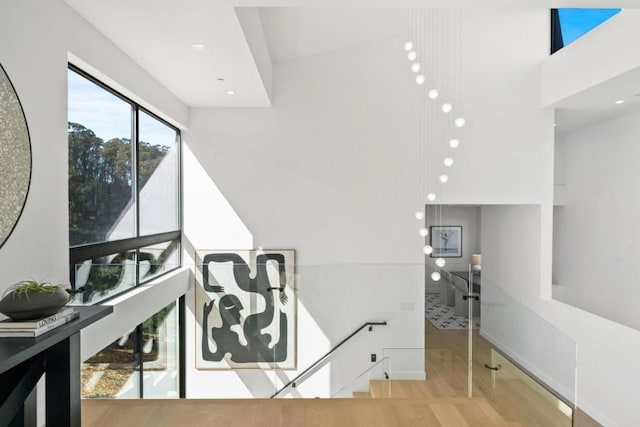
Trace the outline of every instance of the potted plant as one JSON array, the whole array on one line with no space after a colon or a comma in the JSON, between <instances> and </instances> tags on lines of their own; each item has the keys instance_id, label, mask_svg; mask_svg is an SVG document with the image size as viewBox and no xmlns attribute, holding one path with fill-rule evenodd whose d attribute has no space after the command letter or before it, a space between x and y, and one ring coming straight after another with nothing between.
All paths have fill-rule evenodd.
<instances>
[{"instance_id":1,"label":"potted plant","mask_svg":"<svg viewBox=\"0 0 640 427\"><path fill-rule=\"evenodd\" d=\"M30 320L45 317L56 313L70 300L70 295L65 285L55 284L34 280L25 280L17 283L11 286L4 292L0 301L0 312L13 319L18 320Z\"/></svg>"}]
</instances>

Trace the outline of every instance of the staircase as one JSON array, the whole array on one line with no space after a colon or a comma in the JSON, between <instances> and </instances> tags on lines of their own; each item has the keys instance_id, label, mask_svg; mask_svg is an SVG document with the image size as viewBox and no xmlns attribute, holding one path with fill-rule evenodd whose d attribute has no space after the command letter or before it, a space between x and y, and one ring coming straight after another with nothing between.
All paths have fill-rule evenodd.
<instances>
[{"instance_id":1,"label":"staircase","mask_svg":"<svg viewBox=\"0 0 640 427\"><path fill-rule=\"evenodd\" d=\"M456 394L445 381L432 381L430 378L429 381L421 380L371 380L369 394L375 398L428 398L432 399L443 398L466 397L460 394Z\"/></svg>"},{"instance_id":2,"label":"staircase","mask_svg":"<svg viewBox=\"0 0 640 427\"><path fill-rule=\"evenodd\" d=\"M446 382L419 380L370 380L368 391L353 392L353 399L371 399L382 398L386 400L404 400L408 402L419 402L425 406L425 412L430 414L428 418L420 419L425 425L456 426L498 426L521 427L519 423L505 421L491 404L484 398L455 397L456 393L450 388ZM453 397L441 397L449 394Z\"/></svg>"}]
</instances>

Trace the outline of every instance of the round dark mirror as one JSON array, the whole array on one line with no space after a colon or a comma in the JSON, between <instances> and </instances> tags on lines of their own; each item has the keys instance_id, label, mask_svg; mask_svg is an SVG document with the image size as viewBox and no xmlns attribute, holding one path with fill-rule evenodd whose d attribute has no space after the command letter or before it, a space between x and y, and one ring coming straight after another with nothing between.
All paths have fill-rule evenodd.
<instances>
[{"instance_id":1,"label":"round dark mirror","mask_svg":"<svg viewBox=\"0 0 640 427\"><path fill-rule=\"evenodd\" d=\"M0 64L0 215L0 247L3 245L13 230L22 212L30 185L31 169L31 154L30 139L26 119L19 100L14 88L3 67Z\"/></svg>"}]
</instances>

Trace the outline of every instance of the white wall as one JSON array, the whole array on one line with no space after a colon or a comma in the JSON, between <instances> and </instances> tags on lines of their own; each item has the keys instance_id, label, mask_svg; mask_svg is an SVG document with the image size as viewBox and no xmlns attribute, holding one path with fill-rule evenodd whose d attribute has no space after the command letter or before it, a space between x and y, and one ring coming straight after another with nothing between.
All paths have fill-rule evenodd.
<instances>
[{"instance_id":1,"label":"white wall","mask_svg":"<svg viewBox=\"0 0 640 427\"><path fill-rule=\"evenodd\" d=\"M415 154L405 142L414 140L417 104L398 41L389 41L274 66L274 109L265 110L194 110L186 144L201 161L206 176L212 179L227 199L216 197L213 206L229 201L222 211L198 210L202 198L185 194L185 219L194 214L199 226L221 211L226 222L187 232L187 254L194 248L263 246L296 248L301 263L422 262L416 223L411 216L422 201L414 198L416 174L405 162ZM483 277L492 278L511 295L572 337L578 343L578 405L607 426L627 426L640 424L640 394L632 379L640 376L636 360L640 350L640 332L547 298L551 289L553 154L553 114L538 107L539 62L548 56L548 14L547 10L464 10L463 93L468 124L464 129L464 150L459 151L444 203L479 204L540 204L539 215L519 215L517 210L496 210L497 219L512 220L517 227L539 229L539 246L521 246L518 233L499 237L512 252L501 252L491 268L491 253L483 250ZM171 122L186 123L187 110L183 105L67 7L62 1L3 2L0 18L0 61L14 84L26 114L32 140L34 172L25 210L13 234L0 251L1 287L27 277L63 282L68 278L66 131L66 64L69 51L156 107L153 111L165 112ZM332 295L344 295L344 289L329 289L317 302L307 300L310 335L325 347L343 335L342 327L332 315ZM384 309L378 304L358 314L388 316L388 309L421 297L421 289L407 268L407 288L388 290L393 284L373 283L374 299L392 298ZM220 383L249 395L242 380L246 372L220 374L196 372L191 368L188 379L202 375L193 395L205 395ZM409 329L388 338L391 345L422 345L422 331ZM519 260L530 255L531 248L538 248L539 271L524 275ZM399 312L396 323L418 324L424 308L417 302L413 311ZM360 291L347 294L354 307L368 306ZM350 355L346 366L356 366L356 355ZM309 285L310 296L322 288ZM483 229L483 248L489 234ZM314 355L300 357L301 363Z\"/></svg>"},{"instance_id":2,"label":"white wall","mask_svg":"<svg viewBox=\"0 0 640 427\"><path fill-rule=\"evenodd\" d=\"M481 189L482 193L479 203L495 203L496 195L500 191L502 204L539 204L539 212L534 214L525 208L496 208L492 211L483 208L482 216L483 226L482 233L483 279L493 283L566 335L577 344L577 405L603 424L609 426L627 426L640 424L640 412L637 408L640 393L631 378L639 377L640 369L634 361L640 349L640 334L636 331L581 310L550 299L551 291L553 196L553 162L554 154L551 112L532 108L538 97L533 94L525 95L522 88L518 88L510 95L502 93L492 99L494 110L508 105L511 112L518 115L516 129L506 129L510 120L490 119L495 133L473 132L475 138L486 138L491 141L490 159L465 167L465 185L473 185L482 174L484 181L496 179L494 185ZM513 61L526 69L520 72L515 68L509 70L522 79L528 74L540 71L536 62L547 59L546 29L543 21L548 21L548 15L541 14L536 28L510 32L513 37L521 33L524 38L512 41L535 62ZM503 324L514 321L509 317L501 317L500 312L494 309L495 318L487 326ZM591 61L581 69L599 68L601 59L596 55L591 55ZM530 323L523 329L523 333L543 324L529 316ZM484 331L485 335L499 336L500 328ZM584 260L584 268L593 269L593 260ZM523 161L516 170L511 167L514 159ZM506 229L524 231L498 234L494 232ZM522 347L513 346L523 356L529 356ZM491 92L495 86L484 83L484 90ZM582 233L592 233L592 226L586 226ZM562 349L558 347L557 360L562 360ZM513 25L523 24L518 19L511 19ZM562 385L565 381L559 376L555 379ZM611 53L618 53L617 57L624 52L611 49ZM480 37L478 43L490 43ZM501 43L493 47L507 49ZM487 61L487 67L495 66L491 61ZM535 86L535 80L524 84ZM567 46L566 55L570 53L571 46ZM498 244L510 250L498 249ZM546 354L544 358L552 358L553 354ZM493 27L484 22L485 29ZM568 65L572 57L566 56ZM568 169L565 182L569 182ZM483 114L486 108L477 110ZM513 150L519 151L516 158ZM533 234L523 230L534 230ZM534 12L520 11L525 14Z\"/></svg>"},{"instance_id":3,"label":"white wall","mask_svg":"<svg viewBox=\"0 0 640 427\"><path fill-rule=\"evenodd\" d=\"M461 140L471 141L456 156L456 166L464 165L450 174L448 193L443 195L446 204L474 204L539 205L536 215L517 210L495 208L495 212L482 211L482 231L483 278L501 287L510 295L577 343L577 405L606 426L627 426L640 424L640 412L637 408L640 393L631 378L639 377L640 371L633 359L640 352L640 334L636 331L550 299L551 289L554 145L553 140L553 112L539 109L540 63L548 57L548 11L503 10L489 14L485 11L464 11L463 92L467 121ZM497 226L510 221L512 229L534 230L529 236L534 246L521 241L523 233L508 233L494 234L492 229L484 226L486 220ZM544 355L547 360L563 360L566 344L558 352ZM493 325L512 321L494 310ZM599 67L599 58L593 56L589 67ZM557 383L563 385L569 378L558 374ZM489 250L499 243L509 250ZM504 41L503 34L509 34L509 42ZM533 327L528 324L523 334ZM493 221L490 215L499 215Z\"/></svg>"},{"instance_id":4,"label":"white wall","mask_svg":"<svg viewBox=\"0 0 640 427\"><path fill-rule=\"evenodd\" d=\"M467 123L459 132L460 146L453 154L455 162L440 201L443 205L522 204L541 203L546 197L553 180L553 111L539 108L540 62L548 56L548 10L516 9L463 9L461 67L461 90L462 110Z\"/></svg>"},{"instance_id":5,"label":"white wall","mask_svg":"<svg viewBox=\"0 0 640 427\"><path fill-rule=\"evenodd\" d=\"M415 153L417 94L408 69L401 40L389 40L275 65L272 109L192 109L190 129L185 135L186 149L197 161L200 172L185 171L185 222L196 212L210 212L207 217L185 224L185 237L194 249L262 247L266 248L295 248L298 266L298 364L299 372L366 321L389 320L389 326L366 332L339 352L329 373L328 368L296 392L311 397L334 391L370 365L370 353L382 354L382 347L422 348L424 339L422 240L417 234L419 224L412 215L422 203L416 199L417 173L405 164ZM188 358L189 397L236 396L262 396L273 391L274 374L263 371L214 372L193 370L192 353ZM425 377L423 360L415 360L415 366L401 368L415 377ZM203 184L218 190L203 194L199 186ZM227 386L223 389L210 386L223 381ZM207 224L209 232L203 234L199 224ZM196 339L193 330L188 330L188 340ZM296 375L288 370L280 380ZM225 218L217 224L216 213Z\"/></svg>"},{"instance_id":6,"label":"white wall","mask_svg":"<svg viewBox=\"0 0 640 427\"><path fill-rule=\"evenodd\" d=\"M67 55L55 22L60 19L60 6L48 3L38 5L39 13L34 13L35 2L3 2L3 11L0 15L0 61L13 84L23 107L30 133L32 153L32 173L31 186L23 213L12 234L0 251L0 269L3 273L0 291L15 282L29 278L68 283L67 149L66 120L66 63Z\"/></svg>"},{"instance_id":7,"label":"white wall","mask_svg":"<svg viewBox=\"0 0 640 427\"><path fill-rule=\"evenodd\" d=\"M416 153L414 144L417 103L398 41L388 40L274 66L274 108L269 110L193 110L187 146L222 193L252 239L254 246L296 248L300 264L401 262L420 263L422 239L411 240L419 228L410 215L423 201L416 197L418 173L411 166ZM456 166L440 199L446 204L552 204L553 168L553 113L539 108L539 62L548 55L548 12L527 10L475 11L463 11L464 28L462 97L468 125L461 131L462 148L456 152ZM332 302L315 293L313 299L304 296L309 288L300 287L300 300L314 321L307 326L322 339L334 343L352 327L321 315ZM550 266L532 265L536 273L523 281L514 281L516 291L523 290L525 300L540 301L541 282L551 275ZM550 229L549 210L541 209L539 216L523 218L522 226L538 230L538 260L544 255L543 247L551 242ZM199 379L191 397L212 396L211 384L223 378L233 384L234 374L191 372L188 380ZM409 329L395 336L410 347L422 342L421 332ZM212 234L208 237L199 235L200 243L212 247L236 247ZM364 292L356 292L358 312L367 315L371 302ZM420 292L419 286L411 287L397 304ZM382 283L374 280L367 285L381 295ZM509 235L498 236L517 248L518 239ZM253 379L236 388L249 395ZM494 43L505 34L509 34L511 43ZM508 262L500 280L510 280ZM185 203L185 209L208 211ZM415 315L416 324L422 321L422 313ZM342 366L358 366L351 359ZM330 289L326 295L336 295L339 290ZM301 351L301 360L313 359ZM336 270L326 266L327 275Z\"/></svg>"},{"instance_id":8,"label":"white wall","mask_svg":"<svg viewBox=\"0 0 640 427\"><path fill-rule=\"evenodd\" d=\"M565 205L557 211L554 227L555 265L554 276L558 284L554 289L553 298L636 329L640 329L640 320L636 314L636 301L640 296L640 290L632 284L640 272L637 261L640 257L640 245L637 240L640 230L640 225L637 220L640 213L640 198L634 197L640 177L637 161L640 157L640 148L636 142L640 133L640 111L572 131L557 137L556 144L564 146L565 192Z\"/></svg>"},{"instance_id":9,"label":"white wall","mask_svg":"<svg viewBox=\"0 0 640 427\"><path fill-rule=\"evenodd\" d=\"M450 195L446 203L539 205L539 215L520 215L518 210L495 211L499 216L494 224L510 220L513 229L538 230L529 237L537 242L532 246L520 241L521 233L504 233L491 237L493 230L484 228L484 222L492 219L484 208L482 214L483 278L506 290L508 294L569 336L578 346L577 405L605 425L620 426L637 425L640 421L640 411L636 410L640 394L630 378L638 377L640 373L632 359L640 350L640 335L635 331L550 299L551 289L553 189L553 113L539 108L540 63L548 56L548 13L544 11L520 10L502 10L486 17L483 12L464 12L467 16L478 13L473 21L465 21L464 31L465 37L463 85L463 99L467 100L468 122L466 138L477 142L457 156L466 166L455 171L461 174L451 178ZM510 251L494 252L498 257L494 263L488 244L495 238ZM494 325L512 321L495 311ZM495 43L501 34L509 34L509 43ZM557 360L562 360L563 349L558 348ZM598 59L594 58L591 67L599 67ZM560 376L556 379L559 384L567 383ZM546 354L544 358L553 359L553 354ZM531 265L522 260L534 259ZM532 248L538 253L531 258ZM607 370L603 374L603 362Z\"/></svg>"},{"instance_id":10,"label":"white wall","mask_svg":"<svg viewBox=\"0 0 640 427\"><path fill-rule=\"evenodd\" d=\"M305 264L359 262L420 262L421 238L406 239L417 234L413 212L421 206L415 195L416 171L404 163L414 155L417 98L411 98L414 94L404 57L395 40L274 66L274 107L270 109L192 109L190 131L186 133L187 149L191 150L252 233L255 246L288 247L308 247L299 254L299 261Z\"/></svg>"},{"instance_id":11,"label":"white wall","mask_svg":"<svg viewBox=\"0 0 640 427\"><path fill-rule=\"evenodd\" d=\"M550 280L540 276L540 268L551 264L551 244L540 237L550 234L551 212L544 206L505 206L483 208L482 217L483 249L483 288L485 282L492 285L494 293L483 296L482 334L497 344L528 369L544 379L571 400L571 349L573 341L577 347L576 404L601 423L608 426L622 426L637 425L640 413L634 405L640 398L640 394L630 378L636 378L640 373L634 362L640 351L640 332L557 301L540 297L541 285L550 287ZM514 299L518 301L509 308L504 303ZM523 311L524 306L533 312Z\"/></svg>"},{"instance_id":12,"label":"white wall","mask_svg":"<svg viewBox=\"0 0 640 427\"><path fill-rule=\"evenodd\" d=\"M576 347L575 341L520 301L539 301L540 268L541 262L540 216L541 210L539 205L521 205L517 206L486 206L482 208L482 240L483 264L481 306L481 334L509 355L523 367L571 401L575 401L575 381Z\"/></svg>"},{"instance_id":13,"label":"white wall","mask_svg":"<svg viewBox=\"0 0 640 427\"><path fill-rule=\"evenodd\" d=\"M584 36L577 39L568 46L548 57L544 62L542 67L541 106L547 107L600 83L634 69L640 66L640 54L634 42L640 35L640 27L638 23L640 16L640 9L626 8L592 30Z\"/></svg>"},{"instance_id":14,"label":"white wall","mask_svg":"<svg viewBox=\"0 0 640 427\"><path fill-rule=\"evenodd\" d=\"M60 0L42 1L29 0L17 2L2 1L0 17L0 61L13 83L25 112L31 138L33 168L31 186L24 212L14 231L0 251L0 269L3 273L0 292L12 283L25 279L42 279L56 283L69 283L68 253L69 243L68 237L67 100L67 63L69 54L98 69L113 83L173 123L185 123L188 111L186 106L159 84ZM103 327L101 338L107 342L116 338L118 331ZM152 301L147 305L163 307L176 297L171 291L167 300ZM83 355L87 356L88 348L95 349L88 340L83 340ZM183 292L188 281L183 277ZM101 324L110 322L107 317Z\"/></svg>"}]
</instances>

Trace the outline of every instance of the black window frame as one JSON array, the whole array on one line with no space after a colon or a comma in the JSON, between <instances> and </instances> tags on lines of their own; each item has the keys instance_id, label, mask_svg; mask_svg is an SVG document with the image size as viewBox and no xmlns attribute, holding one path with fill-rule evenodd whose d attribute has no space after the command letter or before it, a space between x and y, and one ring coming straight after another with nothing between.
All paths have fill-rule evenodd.
<instances>
[{"instance_id":1,"label":"black window frame","mask_svg":"<svg viewBox=\"0 0 640 427\"><path fill-rule=\"evenodd\" d=\"M558 8L550 9L550 23L551 27L550 52L551 55L564 47L562 32Z\"/></svg>"},{"instance_id":2,"label":"black window frame","mask_svg":"<svg viewBox=\"0 0 640 427\"><path fill-rule=\"evenodd\" d=\"M132 185L135 185L134 198L136 212L135 237L117 240L70 246L69 251L70 281L72 289L76 289L75 270L76 265L85 261L117 253L136 251L136 263L135 286L101 300L93 304L103 304L111 299L125 294L150 281L155 280L182 267L182 236L183 177L181 132L178 128L93 76L72 63L68 63L68 69L76 73L132 106L132 165L136 165L132 171ZM138 118L141 111L172 129L176 132L177 158L178 167L177 176L177 229L164 232L146 235L140 235L140 190L138 178L139 164L138 150L139 144L139 125ZM140 262L140 249L155 244L175 241L179 244L178 251L178 264L157 275L141 280L138 273ZM184 398L186 394L186 366L185 351L186 347L185 324L186 303L184 294L177 300L179 334L178 341L179 363L179 398ZM139 397L144 398L144 372L140 349L142 333L142 324L135 327L136 343L136 363L139 368Z\"/></svg>"},{"instance_id":3,"label":"black window frame","mask_svg":"<svg viewBox=\"0 0 640 427\"><path fill-rule=\"evenodd\" d=\"M146 246L171 241L182 242L182 149L180 129L163 119L134 101L70 62L67 68L76 73L130 105L132 109L132 165L136 165L132 171L132 183L135 187L134 195L135 213L135 237L117 240L70 246L69 252L70 280L72 288L76 290L75 275L75 266L82 262L103 256L135 250L137 259L136 270L139 265L139 251ZM138 155L139 133L139 126L138 119L140 110L175 131L177 138L178 172L177 176L178 180L177 187L178 192L177 207L178 229L149 235L140 235L140 191L138 179L139 161ZM177 265L160 274L141 281L136 273L134 286L120 293L112 295L100 301L101 303L134 289L150 280L154 280L181 267L182 263L182 253L179 249L178 257L179 261Z\"/></svg>"}]
</instances>

